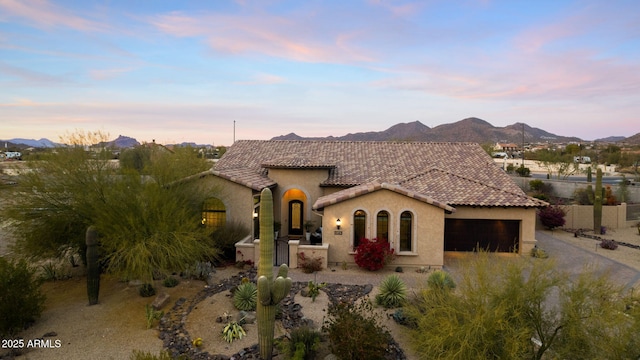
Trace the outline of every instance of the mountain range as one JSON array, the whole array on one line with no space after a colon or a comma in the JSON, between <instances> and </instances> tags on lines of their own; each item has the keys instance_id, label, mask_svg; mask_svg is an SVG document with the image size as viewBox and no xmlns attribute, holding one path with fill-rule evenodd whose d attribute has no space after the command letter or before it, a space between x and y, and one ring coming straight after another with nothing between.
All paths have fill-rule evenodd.
<instances>
[{"instance_id":1,"label":"mountain range","mask_svg":"<svg viewBox=\"0 0 640 360\"><path fill-rule=\"evenodd\" d=\"M556 135L541 129L532 127L523 123L517 123L503 127L495 127L488 122L478 118L472 117L448 124L444 124L431 128L418 121L407 123L398 123L383 131L350 133L344 136L312 137L302 137L294 133L273 137L272 140L327 140L350 141L417 141L440 142L474 142L482 144L492 142L503 142L519 144L523 142L532 143L549 143L584 142L581 138ZM28 147L50 147L63 146L63 144L55 143L45 138L37 140L19 139L0 140L9 146ZM99 145L120 148L127 148L141 145L136 139L119 134L118 138ZM615 136L594 140L598 142L614 143L623 142L633 145L640 145L640 133L629 137ZM193 143L182 143L177 146L200 146Z\"/></svg>"},{"instance_id":2,"label":"mountain range","mask_svg":"<svg viewBox=\"0 0 640 360\"><path fill-rule=\"evenodd\" d=\"M527 124L519 123L503 127L496 127L482 119L471 117L453 123L440 125L431 128L418 121L397 124L383 131L377 132L368 132L350 133L346 135L337 137L332 136L324 137L301 137L294 133L275 137L271 140L329 140L352 141L418 141L441 142L474 142L478 143L503 142L520 144L524 141L528 143L565 142L577 142L585 141L577 137L559 136L538 128L531 127ZM623 141L633 144L640 144L640 133L628 138L618 136L595 140L602 142L616 142Z\"/></svg>"}]
</instances>

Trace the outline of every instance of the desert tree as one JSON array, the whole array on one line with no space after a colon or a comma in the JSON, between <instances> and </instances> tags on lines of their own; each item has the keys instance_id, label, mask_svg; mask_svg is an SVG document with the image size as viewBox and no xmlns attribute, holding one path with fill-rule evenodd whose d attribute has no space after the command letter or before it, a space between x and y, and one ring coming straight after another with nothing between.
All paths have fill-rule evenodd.
<instances>
[{"instance_id":1,"label":"desert tree","mask_svg":"<svg viewBox=\"0 0 640 360\"><path fill-rule=\"evenodd\" d=\"M550 259L501 258L498 262L488 254L480 253L464 265L458 277L456 291L445 291L435 288L426 288L420 291L407 307L407 311L416 327L406 330L415 350L423 359L514 358L541 359L547 357L582 359L607 358L636 359L639 355L637 333L640 323L640 309L635 300L605 274L588 268L575 278L557 270Z\"/></svg>"},{"instance_id":2,"label":"desert tree","mask_svg":"<svg viewBox=\"0 0 640 360\"><path fill-rule=\"evenodd\" d=\"M98 230L104 264L107 271L131 278L149 279L153 271L175 272L199 260L215 256L215 250L207 229L200 225L202 200L213 195L187 182L175 182L210 167L205 159L198 158L195 152L178 152L179 162L170 158L176 153L168 152L159 153L145 169L145 174L133 169L120 170L107 151L86 151L89 143L99 143L107 137L99 133L76 133L70 139L69 146L58 148L46 159L28 164L32 169L21 176L14 203L4 213L15 220L16 249L20 253L38 257L62 256L72 247L82 255L85 250L84 233L91 224Z\"/></svg>"}]
</instances>

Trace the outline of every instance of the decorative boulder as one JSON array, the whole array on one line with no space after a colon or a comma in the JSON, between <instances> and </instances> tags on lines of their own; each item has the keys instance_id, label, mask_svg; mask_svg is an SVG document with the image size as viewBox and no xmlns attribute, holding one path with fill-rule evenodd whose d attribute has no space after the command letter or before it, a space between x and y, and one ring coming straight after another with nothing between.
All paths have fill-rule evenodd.
<instances>
[{"instance_id":1,"label":"decorative boulder","mask_svg":"<svg viewBox=\"0 0 640 360\"><path fill-rule=\"evenodd\" d=\"M155 310L159 310L166 306L169 302L170 298L170 294L164 292L157 295L152 304L152 306Z\"/></svg>"}]
</instances>

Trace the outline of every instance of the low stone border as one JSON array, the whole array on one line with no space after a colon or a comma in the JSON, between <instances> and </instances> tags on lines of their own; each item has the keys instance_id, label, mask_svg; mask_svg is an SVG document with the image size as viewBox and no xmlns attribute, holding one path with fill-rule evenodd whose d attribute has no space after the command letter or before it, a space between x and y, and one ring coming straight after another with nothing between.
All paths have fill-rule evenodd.
<instances>
[{"instance_id":1,"label":"low stone border","mask_svg":"<svg viewBox=\"0 0 640 360\"><path fill-rule=\"evenodd\" d=\"M251 279L256 277L256 269L252 269L246 272L241 272L236 275L224 280L218 285L206 287L189 299L183 298L178 299L174 305L160 321L159 328L160 332L159 337L163 342L163 347L175 357L183 355L190 359L199 360L228 360L259 359L259 353L258 344L246 348L231 356L217 354L213 355L192 345L192 340L186 328L186 323L189 313L202 301L211 296L231 289L242 281L240 280L245 277ZM290 293L281 303L282 315L280 319L284 328L291 329L303 325L305 320L301 310L301 306L293 301L293 297L303 288L307 286L309 282L294 282ZM327 294L331 303L352 302L369 294L373 288L371 284L363 285L328 284L321 290ZM389 346L388 359L406 359L404 353L394 339ZM274 347L274 356L278 354Z\"/></svg>"},{"instance_id":2,"label":"low stone border","mask_svg":"<svg viewBox=\"0 0 640 360\"><path fill-rule=\"evenodd\" d=\"M616 244L634 249L640 250L640 245L631 244L626 242L622 242L610 239L606 239L602 237L595 235L588 234L584 233L585 229L567 229L563 228L562 230L566 232L573 233L575 237L581 237L588 238L601 241L606 240L610 241L614 241ZM590 231L592 230L587 230Z\"/></svg>"}]
</instances>

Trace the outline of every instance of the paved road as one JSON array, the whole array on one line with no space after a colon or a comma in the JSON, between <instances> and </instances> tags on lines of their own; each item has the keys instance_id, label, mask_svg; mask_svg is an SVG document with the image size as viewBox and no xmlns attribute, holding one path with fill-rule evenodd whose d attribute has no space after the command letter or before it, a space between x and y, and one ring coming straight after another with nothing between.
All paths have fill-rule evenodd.
<instances>
[{"instance_id":1,"label":"paved road","mask_svg":"<svg viewBox=\"0 0 640 360\"><path fill-rule=\"evenodd\" d=\"M547 251L550 257L555 259L558 268L571 274L578 274L584 271L586 266L590 265L595 266L598 271L609 271L613 279L618 281L628 289L634 286L638 287L640 283L640 271L596 253L590 252L542 232L535 232L539 247ZM311 280L322 282L350 284L367 284L378 285L384 277L394 273L392 268L375 272L371 272L353 267L345 271L339 266L330 266L330 269L326 269L316 274L305 274L299 269L291 269L289 274L294 281L301 281L305 282ZM408 286L414 288L424 286L429 274L417 274L414 269L408 269L404 273L398 274ZM445 255L445 269L455 275L459 270L459 266L469 254L459 254L451 253Z\"/></svg>"},{"instance_id":2,"label":"paved road","mask_svg":"<svg viewBox=\"0 0 640 360\"><path fill-rule=\"evenodd\" d=\"M572 274L577 274L585 270L585 266L592 265L596 267L600 271L606 271L610 272L611 277L616 280L627 289L629 289L640 282L640 271L621 263L598 254L590 252L542 232L536 231L536 238L538 241L538 247L546 250L550 257L555 260L559 269L566 271Z\"/></svg>"}]
</instances>

